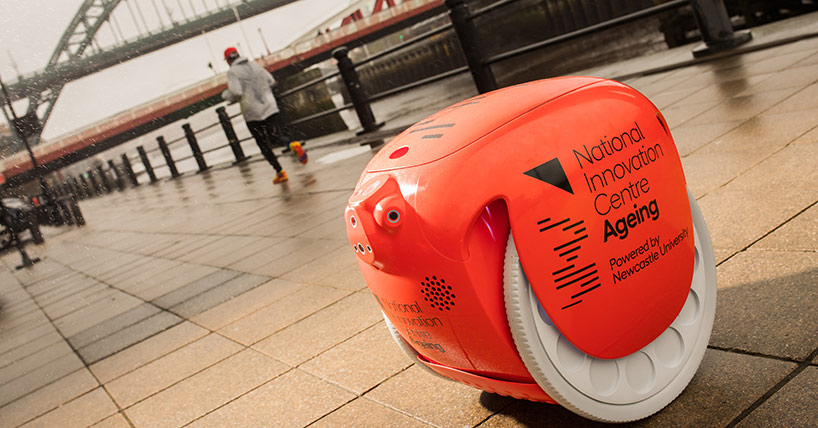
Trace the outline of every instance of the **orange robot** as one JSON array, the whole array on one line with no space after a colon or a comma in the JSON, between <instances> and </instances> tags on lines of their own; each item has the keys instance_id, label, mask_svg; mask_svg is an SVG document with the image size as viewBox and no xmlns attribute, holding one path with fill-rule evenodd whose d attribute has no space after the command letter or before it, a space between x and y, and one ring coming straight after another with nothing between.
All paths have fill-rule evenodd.
<instances>
[{"instance_id":1,"label":"orange robot","mask_svg":"<svg viewBox=\"0 0 818 428\"><path fill-rule=\"evenodd\" d=\"M709 339L715 312L716 286L714 257L706 224L686 185L679 156L663 115L643 95L621 83L587 76L544 80L502 89L457 103L408 128L375 155L360 178L345 214L348 236L364 279L380 306L397 344L420 366L436 374L488 391L523 399L560 404L581 415L601 421L620 422L645 418L667 405L685 388L700 364Z\"/></svg>"}]
</instances>

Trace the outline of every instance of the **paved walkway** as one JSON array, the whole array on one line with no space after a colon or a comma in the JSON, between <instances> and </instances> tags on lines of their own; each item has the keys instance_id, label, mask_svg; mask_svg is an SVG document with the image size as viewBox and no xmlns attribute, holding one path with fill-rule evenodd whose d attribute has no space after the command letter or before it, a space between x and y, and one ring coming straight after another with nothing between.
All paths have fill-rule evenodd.
<instances>
[{"instance_id":1,"label":"paved walkway","mask_svg":"<svg viewBox=\"0 0 818 428\"><path fill-rule=\"evenodd\" d=\"M31 269L14 271L20 256L10 252L0 259L0 350L0 427L249 427L272 426L466 427L587 426L593 425L560 407L514 400L438 379L411 365L388 335L377 306L366 289L346 241L342 213L359 174L373 153L367 148L349 145L313 149L306 168L284 160L292 180L285 186L271 186L271 169L262 161L190 175L82 202L88 225L81 229L46 229L46 244L27 249L44 260ZM716 249L719 281L718 309L710 346L697 375L682 395L662 412L635 425L654 426L806 427L818 425L818 111L818 37L768 49L625 81L648 95L666 115L681 152L689 184L707 219Z\"/></svg>"}]
</instances>

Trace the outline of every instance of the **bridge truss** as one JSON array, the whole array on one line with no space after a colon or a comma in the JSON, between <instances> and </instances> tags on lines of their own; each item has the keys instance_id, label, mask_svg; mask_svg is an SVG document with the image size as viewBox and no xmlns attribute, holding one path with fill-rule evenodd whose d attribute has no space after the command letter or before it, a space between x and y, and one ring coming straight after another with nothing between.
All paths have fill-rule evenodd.
<instances>
[{"instance_id":1,"label":"bridge truss","mask_svg":"<svg viewBox=\"0 0 818 428\"><path fill-rule=\"evenodd\" d=\"M46 65L41 71L25 76L8 86L8 100L4 94L0 94L4 115L11 121L5 107L9 101L28 100L25 113L18 122L18 137L25 137L32 146L39 143L42 131L64 86L72 81L136 57L146 54L204 33L288 4L297 0L85 0L69 24Z\"/></svg>"}]
</instances>

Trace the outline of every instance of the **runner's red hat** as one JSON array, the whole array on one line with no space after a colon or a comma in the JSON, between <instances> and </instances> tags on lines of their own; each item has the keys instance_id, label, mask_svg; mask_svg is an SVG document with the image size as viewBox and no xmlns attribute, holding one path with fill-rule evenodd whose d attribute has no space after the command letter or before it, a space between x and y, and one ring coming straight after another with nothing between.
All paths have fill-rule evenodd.
<instances>
[{"instance_id":1,"label":"runner's red hat","mask_svg":"<svg viewBox=\"0 0 818 428\"><path fill-rule=\"evenodd\" d=\"M231 46L231 47L226 48L224 52L224 56L225 60L229 59L230 58L234 58L239 56L238 52L236 48Z\"/></svg>"}]
</instances>

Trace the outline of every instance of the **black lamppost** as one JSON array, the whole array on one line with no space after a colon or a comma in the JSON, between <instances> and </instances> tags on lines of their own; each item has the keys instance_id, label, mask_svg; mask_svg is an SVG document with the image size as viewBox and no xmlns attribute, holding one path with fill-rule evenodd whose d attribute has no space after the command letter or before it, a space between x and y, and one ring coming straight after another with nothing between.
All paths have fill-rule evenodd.
<instances>
[{"instance_id":1,"label":"black lamppost","mask_svg":"<svg viewBox=\"0 0 818 428\"><path fill-rule=\"evenodd\" d=\"M19 119L16 114L13 107L12 102L5 84L0 80L0 85L8 105L12 117L10 129L22 140L29 154L35 173L39 179L41 188L45 197L47 197L47 186L39 168L32 150L28 142L24 132L20 127ZM22 264L16 267L18 269L29 267L41 260L38 258L31 259L25 251L21 241L15 230L8 212L0 198L0 213L6 226L10 236L10 243L16 246L22 258ZM4 114L8 118L5 110L5 106L0 106L3 110ZM1 185L5 184L5 177L2 177Z\"/></svg>"},{"instance_id":2,"label":"black lamppost","mask_svg":"<svg viewBox=\"0 0 818 428\"><path fill-rule=\"evenodd\" d=\"M21 125L21 121L16 114L10 97L7 88L0 78L0 86L5 97L8 108L11 114L11 119L8 121L11 122L11 129L23 143L29 155L35 175L39 180L40 185L44 199L48 200L49 195L47 184L43 176L32 149L28 142L25 131ZM3 111L8 120L8 115L5 110L5 106L3 106Z\"/></svg>"}]
</instances>

